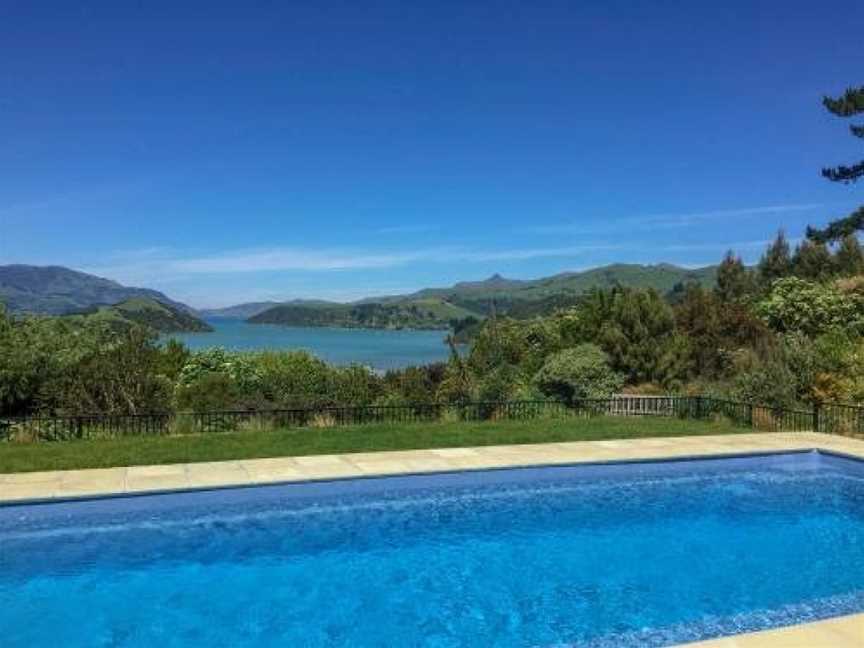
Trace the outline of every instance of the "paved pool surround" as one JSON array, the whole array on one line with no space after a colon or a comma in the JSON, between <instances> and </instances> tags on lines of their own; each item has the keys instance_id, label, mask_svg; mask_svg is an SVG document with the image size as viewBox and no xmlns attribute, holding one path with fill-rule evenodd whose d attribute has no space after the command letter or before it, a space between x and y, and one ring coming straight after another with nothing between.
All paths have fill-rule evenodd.
<instances>
[{"instance_id":1,"label":"paved pool surround","mask_svg":"<svg viewBox=\"0 0 864 648\"><path fill-rule=\"evenodd\" d=\"M864 440L816 433L756 433L731 435L655 438L494 446L287 457L100 469L0 474L0 504L85 498L278 483L462 470L690 457L705 457L802 450L823 450L864 459ZM864 648L864 613L807 624L709 640L689 645L704 648L755 648L769 646L795 648Z\"/></svg>"}]
</instances>

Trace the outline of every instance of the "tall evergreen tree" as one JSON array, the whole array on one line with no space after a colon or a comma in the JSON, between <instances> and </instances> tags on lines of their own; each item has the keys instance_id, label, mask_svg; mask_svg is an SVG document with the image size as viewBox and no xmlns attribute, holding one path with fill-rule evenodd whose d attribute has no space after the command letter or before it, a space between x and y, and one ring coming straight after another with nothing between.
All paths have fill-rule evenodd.
<instances>
[{"instance_id":1,"label":"tall evergreen tree","mask_svg":"<svg viewBox=\"0 0 864 648\"><path fill-rule=\"evenodd\" d=\"M852 234L846 234L842 239L836 251L834 262L838 273L844 276L852 276L864 273L864 253L856 235Z\"/></svg>"},{"instance_id":2,"label":"tall evergreen tree","mask_svg":"<svg viewBox=\"0 0 864 648\"><path fill-rule=\"evenodd\" d=\"M753 281L752 272L744 265L740 256L735 256L731 249L726 254L718 269L715 290L716 297L725 303L740 302L746 299L753 291Z\"/></svg>"},{"instance_id":3,"label":"tall evergreen tree","mask_svg":"<svg viewBox=\"0 0 864 648\"><path fill-rule=\"evenodd\" d=\"M789 276L792 272L792 262L789 244L784 231L780 229L774 241L768 248L760 260L758 267L758 274L760 282L764 285L768 285L777 279Z\"/></svg>"},{"instance_id":4,"label":"tall evergreen tree","mask_svg":"<svg viewBox=\"0 0 864 648\"><path fill-rule=\"evenodd\" d=\"M804 240L797 247L792 262L794 276L815 280L822 280L834 274L834 260L825 243Z\"/></svg>"},{"instance_id":5,"label":"tall evergreen tree","mask_svg":"<svg viewBox=\"0 0 864 648\"><path fill-rule=\"evenodd\" d=\"M807 227L807 237L814 241L823 243L837 241L849 234L864 229L864 205L846 217L832 221L825 228L819 229L811 227ZM824 97L823 104L833 115L845 118L864 113L864 86L857 88L850 88L839 98ZM864 177L864 160L848 166L844 165L822 169L822 176L832 181L847 184L854 182ZM864 139L864 124L852 124L850 128L851 134L856 137Z\"/></svg>"}]
</instances>

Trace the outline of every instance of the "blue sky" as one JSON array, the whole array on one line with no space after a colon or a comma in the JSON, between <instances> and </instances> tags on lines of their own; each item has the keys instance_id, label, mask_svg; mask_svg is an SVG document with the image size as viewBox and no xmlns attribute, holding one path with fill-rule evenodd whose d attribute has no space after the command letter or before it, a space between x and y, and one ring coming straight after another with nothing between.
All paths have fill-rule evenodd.
<instances>
[{"instance_id":1,"label":"blue sky","mask_svg":"<svg viewBox=\"0 0 864 648\"><path fill-rule=\"evenodd\" d=\"M864 199L864 188L830 184L819 176L821 166L861 159L845 122L824 112L819 98L864 83L864 3L766 2L370 2L65 2L4 2L0 32L0 263L62 264L136 285L154 287L197 306L300 297L348 299L481 278L494 273L527 278L615 262L709 264L731 246L752 262L781 225L795 239L807 225L843 215Z\"/></svg>"}]
</instances>

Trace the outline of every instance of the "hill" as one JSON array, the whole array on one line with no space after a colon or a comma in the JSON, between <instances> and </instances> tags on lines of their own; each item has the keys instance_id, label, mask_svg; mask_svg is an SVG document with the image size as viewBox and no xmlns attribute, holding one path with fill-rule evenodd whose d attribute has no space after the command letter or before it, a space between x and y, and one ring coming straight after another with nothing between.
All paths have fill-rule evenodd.
<instances>
[{"instance_id":1,"label":"hill","mask_svg":"<svg viewBox=\"0 0 864 648\"><path fill-rule=\"evenodd\" d=\"M0 265L0 299L10 312L55 315L72 313L104 305L109 305L135 298L149 299L193 315L195 311L184 304L172 300L160 292L154 290L124 286L114 281L59 266Z\"/></svg>"},{"instance_id":2,"label":"hill","mask_svg":"<svg viewBox=\"0 0 864 648\"><path fill-rule=\"evenodd\" d=\"M481 319L489 315L494 307L496 313L517 318L529 318L575 304L581 295L593 288L609 288L617 285L635 288L652 288L662 294L669 294L677 284L696 283L706 287L712 287L716 280L716 266L688 269L668 264L650 265L616 264L579 272L569 272L533 280L508 279L496 274L484 281L460 282L448 288L428 288L412 294L365 299L351 304L336 304L324 302L286 303L260 312L247 320L253 323L268 323L292 326L334 326L368 328L449 328L453 321L469 318Z\"/></svg>"},{"instance_id":3,"label":"hill","mask_svg":"<svg viewBox=\"0 0 864 648\"><path fill-rule=\"evenodd\" d=\"M276 324L290 326L326 326L354 328L397 329L448 329L452 320L461 320L474 314L472 312L441 299L432 297L401 301L397 303L386 304L371 302L348 304L294 304L288 303L269 309L250 318L248 322L263 324Z\"/></svg>"},{"instance_id":4,"label":"hill","mask_svg":"<svg viewBox=\"0 0 864 648\"><path fill-rule=\"evenodd\" d=\"M161 333L190 332L207 332L213 330L207 323L192 315L187 312L170 305L161 303L153 299L145 297L135 297L111 306L104 306L94 307L83 312L65 316L67 317L84 318L102 321L115 328L122 329L136 324L148 327Z\"/></svg>"},{"instance_id":5,"label":"hill","mask_svg":"<svg viewBox=\"0 0 864 648\"><path fill-rule=\"evenodd\" d=\"M286 302L268 301L244 303L224 308L199 309L198 313L204 318L241 319L248 319L258 314L277 306L287 305L310 306L322 306L327 305L338 306L339 304L335 302L329 302L322 300L305 300L299 299Z\"/></svg>"},{"instance_id":6,"label":"hill","mask_svg":"<svg viewBox=\"0 0 864 648\"><path fill-rule=\"evenodd\" d=\"M610 288L617 285L635 288L651 288L662 294L668 294L677 284L693 282L710 288L716 281L716 265L691 270L668 264L649 265L629 264L615 264L578 272L568 272L533 280L512 280L495 275L484 281L458 283L449 288L437 288L425 289L406 297L410 299L433 296L446 299L473 309L482 308L482 303L495 299L497 308L513 303L577 297L594 288Z\"/></svg>"}]
</instances>

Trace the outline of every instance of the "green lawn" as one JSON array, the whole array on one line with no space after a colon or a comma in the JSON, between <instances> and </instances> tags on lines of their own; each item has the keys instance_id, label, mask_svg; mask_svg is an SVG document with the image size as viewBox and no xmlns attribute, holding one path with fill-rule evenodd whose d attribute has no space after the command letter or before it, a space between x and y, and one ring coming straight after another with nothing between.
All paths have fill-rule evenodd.
<instances>
[{"instance_id":1,"label":"green lawn","mask_svg":"<svg viewBox=\"0 0 864 648\"><path fill-rule=\"evenodd\" d=\"M722 422L703 422L661 418L598 418L587 419L564 419L467 423L463 422L400 425L390 424L327 428L299 428L282 430L181 436L129 437L120 439L29 444L11 442L0 445L0 473L123 466L354 452L588 440L738 433L751 431Z\"/></svg>"}]
</instances>

